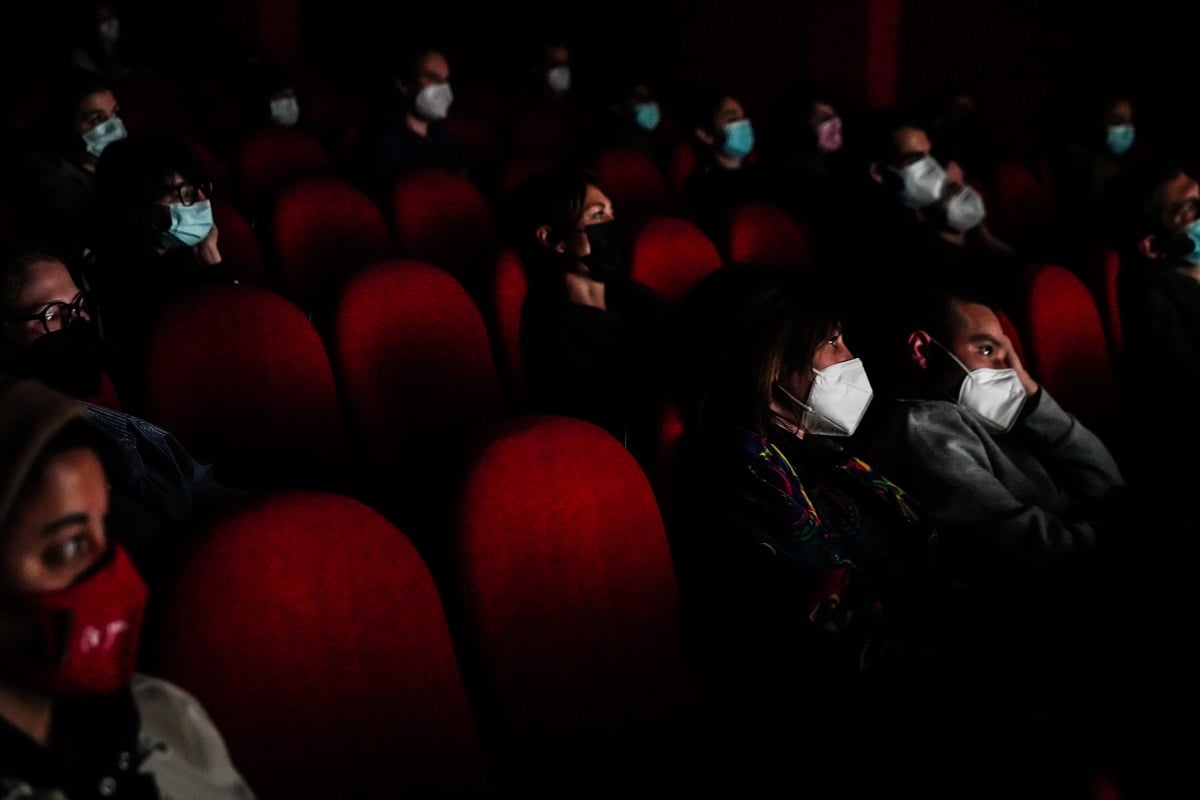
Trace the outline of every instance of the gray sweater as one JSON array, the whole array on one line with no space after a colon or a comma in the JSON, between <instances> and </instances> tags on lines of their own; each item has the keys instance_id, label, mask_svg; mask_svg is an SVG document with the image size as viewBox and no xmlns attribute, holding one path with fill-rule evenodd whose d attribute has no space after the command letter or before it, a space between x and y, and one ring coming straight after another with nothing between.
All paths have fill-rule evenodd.
<instances>
[{"instance_id":1,"label":"gray sweater","mask_svg":"<svg viewBox=\"0 0 1200 800\"><path fill-rule=\"evenodd\" d=\"M1027 578L1039 583L1072 564L1106 538L1105 529L1124 493L1124 480L1111 454L1098 438L1042 390L1028 400L1011 432L994 435L969 411L947 400L900 400L880 438L875 464L918 499L936 524L951 576L970 585L987 576L1007 584L1013 578Z\"/></svg>"}]
</instances>

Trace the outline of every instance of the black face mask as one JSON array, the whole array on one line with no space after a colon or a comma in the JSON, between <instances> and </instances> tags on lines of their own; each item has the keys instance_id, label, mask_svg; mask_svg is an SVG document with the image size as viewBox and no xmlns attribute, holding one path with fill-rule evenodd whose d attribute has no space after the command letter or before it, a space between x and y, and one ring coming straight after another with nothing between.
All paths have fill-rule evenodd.
<instances>
[{"instance_id":1,"label":"black face mask","mask_svg":"<svg viewBox=\"0 0 1200 800\"><path fill-rule=\"evenodd\" d=\"M588 226L583 229L590 245L590 253L582 259L592 278L601 282L605 282L629 277L630 271L630 252L629 238L624 228L615 220Z\"/></svg>"},{"instance_id":2,"label":"black face mask","mask_svg":"<svg viewBox=\"0 0 1200 800\"><path fill-rule=\"evenodd\" d=\"M106 349L100 339L96 325L89 320L76 320L67 328L45 334L20 350L11 369L16 376L36 379L73 397L85 399L94 396L98 392L107 362Z\"/></svg>"}]
</instances>

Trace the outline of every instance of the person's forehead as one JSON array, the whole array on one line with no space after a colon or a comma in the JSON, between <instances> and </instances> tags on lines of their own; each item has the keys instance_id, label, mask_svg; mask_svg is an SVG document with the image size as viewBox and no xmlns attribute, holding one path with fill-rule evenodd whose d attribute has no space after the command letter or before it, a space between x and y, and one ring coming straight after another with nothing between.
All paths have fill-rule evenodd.
<instances>
[{"instance_id":1,"label":"person's forehead","mask_svg":"<svg viewBox=\"0 0 1200 800\"><path fill-rule=\"evenodd\" d=\"M96 110L108 110L116 106L116 99L112 92L108 90L87 94L80 102L79 107L81 111L88 112Z\"/></svg>"},{"instance_id":2,"label":"person's forehead","mask_svg":"<svg viewBox=\"0 0 1200 800\"><path fill-rule=\"evenodd\" d=\"M563 45L551 45L546 48L545 55L547 61L551 63L565 63L569 61L569 49Z\"/></svg>"},{"instance_id":3,"label":"person's forehead","mask_svg":"<svg viewBox=\"0 0 1200 800\"><path fill-rule=\"evenodd\" d=\"M1162 183L1159 194L1164 211L1169 211L1181 202L1196 195L1196 182L1186 173L1182 172Z\"/></svg>"},{"instance_id":4,"label":"person's forehead","mask_svg":"<svg viewBox=\"0 0 1200 800\"><path fill-rule=\"evenodd\" d=\"M956 341L966 341L979 336L987 336L998 339L1004 335L1000 322L995 313L986 306L975 302L956 301L953 306L957 316L955 332Z\"/></svg>"},{"instance_id":5,"label":"person's forehead","mask_svg":"<svg viewBox=\"0 0 1200 800\"><path fill-rule=\"evenodd\" d=\"M910 126L902 126L894 131L893 138L897 153L901 156L906 156L914 154L925 154L930 151L931 145L926 132L922 129Z\"/></svg>"},{"instance_id":6,"label":"person's forehead","mask_svg":"<svg viewBox=\"0 0 1200 800\"><path fill-rule=\"evenodd\" d=\"M598 187L592 184L589 184L586 191L584 201L584 206L585 210L596 205L609 205L611 202L608 196Z\"/></svg>"},{"instance_id":7,"label":"person's forehead","mask_svg":"<svg viewBox=\"0 0 1200 800\"><path fill-rule=\"evenodd\" d=\"M744 111L742 106L737 99L730 97L726 97L722 101L717 113L717 117L721 119L732 119L744 116Z\"/></svg>"},{"instance_id":8,"label":"person's forehead","mask_svg":"<svg viewBox=\"0 0 1200 800\"><path fill-rule=\"evenodd\" d=\"M436 52L429 52L421 60L419 67L420 72L432 74L441 77L448 75L449 71L448 61L443 54Z\"/></svg>"},{"instance_id":9,"label":"person's forehead","mask_svg":"<svg viewBox=\"0 0 1200 800\"><path fill-rule=\"evenodd\" d=\"M37 262L29 267L19 299L22 305L42 305L46 303L59 301L68 302L74 299L79 290L65 265L56 260L47 260Z\"/></svg>"}]
</instances>

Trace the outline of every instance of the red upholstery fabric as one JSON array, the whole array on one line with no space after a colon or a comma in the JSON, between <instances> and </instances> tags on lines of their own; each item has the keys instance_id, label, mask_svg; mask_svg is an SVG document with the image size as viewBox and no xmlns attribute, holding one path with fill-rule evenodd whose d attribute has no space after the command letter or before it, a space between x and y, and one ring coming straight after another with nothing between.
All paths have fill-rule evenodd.
<instances>
[{"instance_id":1,"label":"red upholstery fabric","mask_svg":"<svg viewBox=\"0 0 1200 800\"><path fill-rule=\"evenodd\" d=\"M1047 193L1032 171L1020 162L1008 160L999 162L995 167L990 189L990 224L997 235L1025 239L1044 235L1051 225L1052 210Z\"/></svg>"},{"instance_id":2,"label":"red upholstery fabric","mask_svg":"<svg viewBox=\"0 0 1200 800\"><path fill-rule=\"evenodd\" d=\"M456 109L443 123L448 131L458 138L461 142L471 164L484 167L497 165L503 161L506 153L505 144L498 132L495 123L483 118L461 113Z\"/></svg>"},{"instance_id":3,"label":"red upholstery fabric","mask_svg":"<svg viewBox=\"0 0 1200 800\"><path fill-rule=\"evenodd\" d=\"M603 795L603 787L651 786L655 767L668 771L685 750L703 758L696 744L690 676L681 648L678 589L662 522L649 484L633 458L611 435L584 421L557 417L529 417L512 421L500 431L471 469L461 500L456 545L465 612L476 652L485 706L493 712L492 729L520 780L538 785L546 796L576 796L583 790Z\"/></svg>"},{"instance_id":4,"label":"red upholstery fabric","mask_svg":"<svg viewBox=\"0 0 1200 800\"><path fill-rule=\"evenodd\" d=\"M518 155L532 155L553 160L564 156L571 151L574 144L571 128L564 116L553 108L537 107L520 112L513 121L511 131L511 150Z\"/></svg>"},{"instance_id":5,"label":"red upholstery fabric","mask_svg":"<svg viewBox=\"0 0 1200 800\"><path fill-rule=\"evenodd\" d=\"M1102 247L1094 250L1092 263L1091 288L1097 303L1108 340L1112 357L1115 365L1120 365L1124 356L1124 340L1118 296L1118 280L1120 269L1120 257L1116 250L1108 247Z\"/></svg>"},{"instance_id":6,"label":"red upholstery fabric","mask_svg":"<svg viewBox=\"0 0 1200 800\"><path fill-rule=\"evenodd\" d=\"M443 484L458 477L452 473L466 458L465 450L503 414L502 395L489 341L480 312L466 292L450 275L428 264L409 261L389 261L374 265L354 277L346 287L336 313L334 352L345 400L354 423L361 452L390 479L399 476L399 486Z\"/></svg>"},{"instance_id":7,"label":"red upholstery fabric","mask_svg":"<svg viewBox=\"0 0 1200 800\"><path fill-rule=\"evenodd\" d=\"M791 269L808 269L811 265L811 254L808 239L802 227L781 208L771 203L758 201L746 203L733 211L728 220L724 258L726 263L753 264Z\"/></svg>"},{"instance_id":8,"label":"red upholstery fabric","mask_svg":"<svg viewBox=\"0 0 1200 800\"><path fill-rule=\"evenodd\" d=\"M611 148L600 153L594 164L594 172L601 183L609 193L617 216L636 225L647 217L671 212L670 195L666 180L659 168L650 157L640 151Z\"/></svg>"},{"instance_id":9,"label":"red upholstery fabric","mask_svg":"<svg viewBox=\"0 0 1200 800\"><path fill-rule=\"evenodd\" d=\"M552 168L554 162L535 156L514 158L510 159L504 164L500 174L498 190L501 197L507 196L526 180L543 173Z\"/></svg>"},{"instance_id":10,"label":"red upholstery fabric","mask_svg":"<svg viewBox=\"0 0 1200 800\"><path fill-rule=\"evenodd\" d=\"M517 407L523 407L526 397L520 341L520 328L521 314L527 289L527 281L523 265L518 255L510 249L505 249L497 260L494 288L494 312L497 332L505 370Z\"/></svg>"},{"instance_id":11,"label":"red upholstery fabric","mask_svg":"<svg viewBox=\"0 0 1200 800\"><path fill-rule=\"evenodd\" d=\"M695 153L689 139L676 144L671 156L670 173L671 187L681 208L686 206L687 195L686 190L686 182L688 177L696 167L697 162Z\"/></svg>"},{"instance_id":12,"label":"red upholstery fabric","mask_svg":"<svg viewBox=\"0 0 1200 800\"><path fill-rule=\"evenodd\" d=\"M1052 264L1041 264L1030 268L1026 275L1024 294L1025 302L1027 341L1032 373L1066 410L1074 414L1086 425L1111 444L1111 439L1115 432L1115 380L1107 342L1096 303L1084 283L1065 267Z\"/></svg>"},{"instance_id":13,"label":"red upholstery fabric","mask_svg":"<svg viewBox=\"0 0 1200 800\"><path fill-rule=\"evenodd\" d=\"M366 195L350 184L336 178L311 178L291 184L280 193L275 202L271 230L281 292L303 309L312 310L320 301L331 302L348 277L363 267L392 255L392 244L388 227L380 210Z\"/></svg>"},{"instance_id":14,"label":"red upholstery fabric","mask_svg":"<svg viewBox=\"0 0 1200 800\"><path fill-rule=\"evenodd\" d=\"M1000 309L996 309L996 314L1000 322L1002 329L1009 338L1016 352L1022 363L1027 369L1031 368L1026 353L1020 332L1017 326L1006 312Z\"/></svg>"},{"instance_id":15,"label":"red upholstery fabric","mask_svg":"<svg viewBox=\"0 0 1200 800\"><path fill-rule=\"evenodd\" d=\"M426 567L406 537L372 509L339 495L296 493L263 498L217 522L187 559L164 600L154 635L159 673L196 695L225 737L233 759L260 798L387 796L477 796L486 786L484 763L439 594Z\"/></svg>"},{"instance_id":16,"label":"red upholstery fabric","mask_svg":"<svg viewBox=\"0 0 1200 800\"><path fill-rule=\"evenodd\" d=\"M721 266L721 257L715 246L702 231L689 221L673 217L657 217L646 223L635 235L633 248L632 269L634 279L648 286L670 301L678 301L700 280Z\"/></svg>"},{"instance_id":17,"label":"red upholstery fabric","mask_svg":"<svg viewBox=\"0 0 1200 800\"><path fill-rule=\"evenodd\" d=\"M236 159L236 171L244 207L251 214L257 214L266 208L270 200L289 183L305 178L331 175L334 170L330 157L314 137L295 129L267 127L250 134L241 144Z\"/></svg>"},{"instance_id":18,"label":"red upholstery fabric","mask_svg":"<svg viewBox=\"0 0 1200 800\"><path fill-rule=\"evenodd\" d=\"M340 473L345 452L341 415L330 363L319 336L307 318L292 303L258 286L209 286L191 292L167 308L151 336L146 367L146 417L176 435L199 459L213 463L217 478L230 484L255 487L268 486L322 487Z\"/></svg>"},{"instance_id":19,"label":"red upholstery fabric","mask_svg":"<svg viewBox=\"0 0 1200 800\"><path fill-rule=\"evenodd\" d=\"M214 222L218 230L218 246L225 264L230 268L239 281L259 286L269 286L270 280L258 238L244 217L230 205L214 204L213 208Z\"/></svg>"},{"instance_id":20,"label":"red upholstery fabric","mask_svg":"<svg viewBox=\"0 0 1200 800\"><path fill-rule=\"evenodd\" d=\"M432 263L463 281L473 283L493 266L497 250L497 235L493 216L483 196L467 179L449 170L429 168L412 171L402 176L395 185L392 200L392 217L401 256Z\"/></svg>"},{"instance_id":21,"label":"red upholstery fabric","mask_svg":"<svg viewBox=\"0 0 1200 800\"><path fill-rule=\"evenodd\" d=\"M116 91L116 97L120 105L120 115L130 133L145 134L149 133L176 136L186 135L194 129L194 121L189 112L195 107L174 79L163 74L144 70L135 70L121 80Z\"/></svg>"}]
</instances>

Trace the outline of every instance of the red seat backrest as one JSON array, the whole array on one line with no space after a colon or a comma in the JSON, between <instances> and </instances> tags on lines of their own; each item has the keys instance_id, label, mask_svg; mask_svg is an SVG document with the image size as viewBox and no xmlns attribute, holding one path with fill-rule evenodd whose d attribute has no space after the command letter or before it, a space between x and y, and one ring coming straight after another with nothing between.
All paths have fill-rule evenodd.
<instances>
[{"instance_id":1,"label":"red seat backrest","mask_svg":"<svg viewBox=\"0 0 1200 800\"><path fill-rule=\"evenodd\" d=\"M730 214L726 227L725 262L774 266L786 269L808 269L811 265L811 253L808 239L802 227L780 207L765 201L744 203Z\"/></svg>"},{"instance_id":2,"label":"red seat backrest","mask_svg":"<svg viewBox=\"0 0 1200 800\"><path fill-rule=\"evenodd\" d=\"M666 180L659 168L650 157L641 151L611 148L600 153L593 167L597 178L609 193L616 215L636 225L648 217L670 212L670 195Z\"/></svg>"},{"instance_id":3,"label":"red seat backrest","mask_svg":"<svg viewBox=\"0 0 1200 800\"><path fill-rule=\"evenodd\" d=\"M392 222L395 228L400 256L433 264L472 285L493 267L498 248L496 228L492 213L480 191L465 178L455 172L438 168L424 168L407 172L396 181L392 196Z\"/></svg>"},{"instance_id":4,"label":"red seat backrest","mask_svg":"<svg viewBox=\"0 0 1200 800\"><path fill-rule=\"evenodd\" d=\"M1108 247L1098 247L1093 252L1091 266L1091 286L1106 332L1114 365L1119 369L1124 357L1124 336L1119 304L1118 283L1121 265L1120 256L1115 249Z\"/></svg>"},{"instance_id":5,"label":"red seat backrest","mask_svg":"<svg viewBox=\"0 0 1200 800\"><path fill-rule=\"evenodd\" d=\"M444 127L461 142L471 165L485 167L499 164L503 161L506 153L505 143L497 131L495 123L479 117L461 113L457 109L444 120Z\"/></svg>"},{"instance_id":6,"label":"red seat backrest","mask_svg":"<svg viewBox=\"0 0 1200 800\"><path fill-rule=\"evenodd\" d=\"M145 371L146 418L174 434L201 460L214 463L216 478L234 486L324 488L344 471L345 446L340 408L328 355L315 329L301 311L285 299L265 289L248 285L197 288L168 306L151 335Z\"/></svg>"},{"instance_id":7,"label":"red seat backrest","mask_svg":"<svg viewBox=\"0 0 1200 800\"><path fill-rule=\"evenodd\" d=\"M679 301L700 280L721 266L721 257L715 246L701 230L692 223L681 218L661 216L651 219L636 233L633 244L632 275L635 280L646 285L671 302Z\"/></svg>"},{"instance_id":8,"label":"red seat backrest","mask_svg":"<svg viewBox=\"0 0 1200 800\"><path fill-rule=\"evenodd\" d=\"M1026 237L1044 234L1050 226L1052 218L1052 209L1047 192L1031 170L1018 161L1006 160L996 164L991 182L989 215L991 226L999 236Z\"/></svg>"},{"instance_id":9,"label":"red seat backrest","mask_svg":"<svg viewBox=\"0 0 1200 800\"><path fill-rule=\"evenodd\" d=\"M686 183L688 177L695 170L697 163L696 154L689 140L684 140L675 145L671 155L670 168L671 185L677 201L684 208L687 201Z\"/></svg>"},{"instance_id":10,"label":"red seat backrest","mask_svg":"<svg viewBox=\"0 0 1200 800\"><path fill-rule=\"evenodd\" d=\"M311 178L291 184L280 193L275 203L271 227L274 253L282 293L303 309L311 310L322 300L331 303L348 277L367 265L389 257L393 250L389 230L381 211L365 194L345 181L333 178Z\"/></svg>"},{"instance_id":11,"label":"red seat backrest","mask_svg":"<svg viewBox=\"0 0 1200 800\"><path fill-rule=\"evenodd\" d=\"M536 156L555 160L568 154L574 145L574 134L566 118L555 109L546 107L535 107L519 113L512 122L511 131L511 151L520 156Z\"/></svg>"},{"instance_id":12,"label":"red seat backrest","mask_svg":"<svg viewBox=\"0 0 1200 800\"><path fill-rule=\"evenodd\" d=\"M334 171L332 160L318 141L304 132L290 128L266 127L251 133L242 143L236 156L236 172L244 210L249 214L256 215L267 209L272 198L289 183L306 178L332 175Z\"/></svg>"},{"instance_id":13,"label":"red seat backrest","mask_svg":"<svg viewBox=\"0 0 1200 800\"><path fill-rule=\"evenodd\" d=\"M167 591L152 633L158 672L195 695L223 734L235 764L259 797L481 796L487 784L485 764L438 591L424 563L405 536L376 512L347 497L312 492L263 497L217 521L198 542Z\"/></svg>"},{"instance_id":14,"label":"red seat backrest","mask_svg":"<svg viewBox=\"0 0 1200 800\"><path fill-rule=\"evenodd\" d=\"M1062 406L1108 442L1116 432L1116 386L1108 345L1095 301L1085 284L1073 273L1064 267L1053 264L1041 264L1030 267L1025 276L1024 294L1027 344L1031 373Z\"/></svg>"},{"instance_id":15,"label":"red seat backrest","mask_svg":"<svg viewBox=\"0 0 1200 800\"><path fill-rule=\"evenodd\" d=\"M561 797L616 784L648 785L646 772L666 767L689 750L697 759L694 686L681 642L678 588L663 525L650 484L632 456L608 433L590 423L562 417L527 417L512 421L501 429L471 468L461 499L455 546L467 629L478 663L481 689L497 741L519 781L537 786L530 793Z\"/></svg>"},{"instance_id":16,"label":"red seat backrest","mask_svg":"<svg viewBox=\"0 0 1200 800\"><path fill-rule=\"evenodd\" d=\"M334 355L344 397L361 453L391 480L398 476L402 486L454 481L470 446L502 415L504 405L489 338L477 306L453 277L428 263L393 260L371 266L353 277L345 287L336 314Z\"/></svg>"},{"instance_id":17,"label":"red seat backrest","mask_svg":"<svg viewBox=\"0 0 1200 800\"><path fill-rule=\"evenodd\" d=\"M225 264L239 281L259 286L268 287L271 282L258 238L246 219L231 205L214 203L213 208L214 222L218 230L218 246Z\"/></svg>"},{"instance_id":18,"label":"red seat backrest","mask_svg":"<svg viewBox=\"0 0 1200 800\"><path fill-rule=\"evenodd\" d=\"M494 315L504 367L516 406L521 409L527 400L520 343L520 327L522 310L528 286L524 267L519 256L510 249L505 249L498 258L494 281Z\"/></svg>"}]
</instances>

